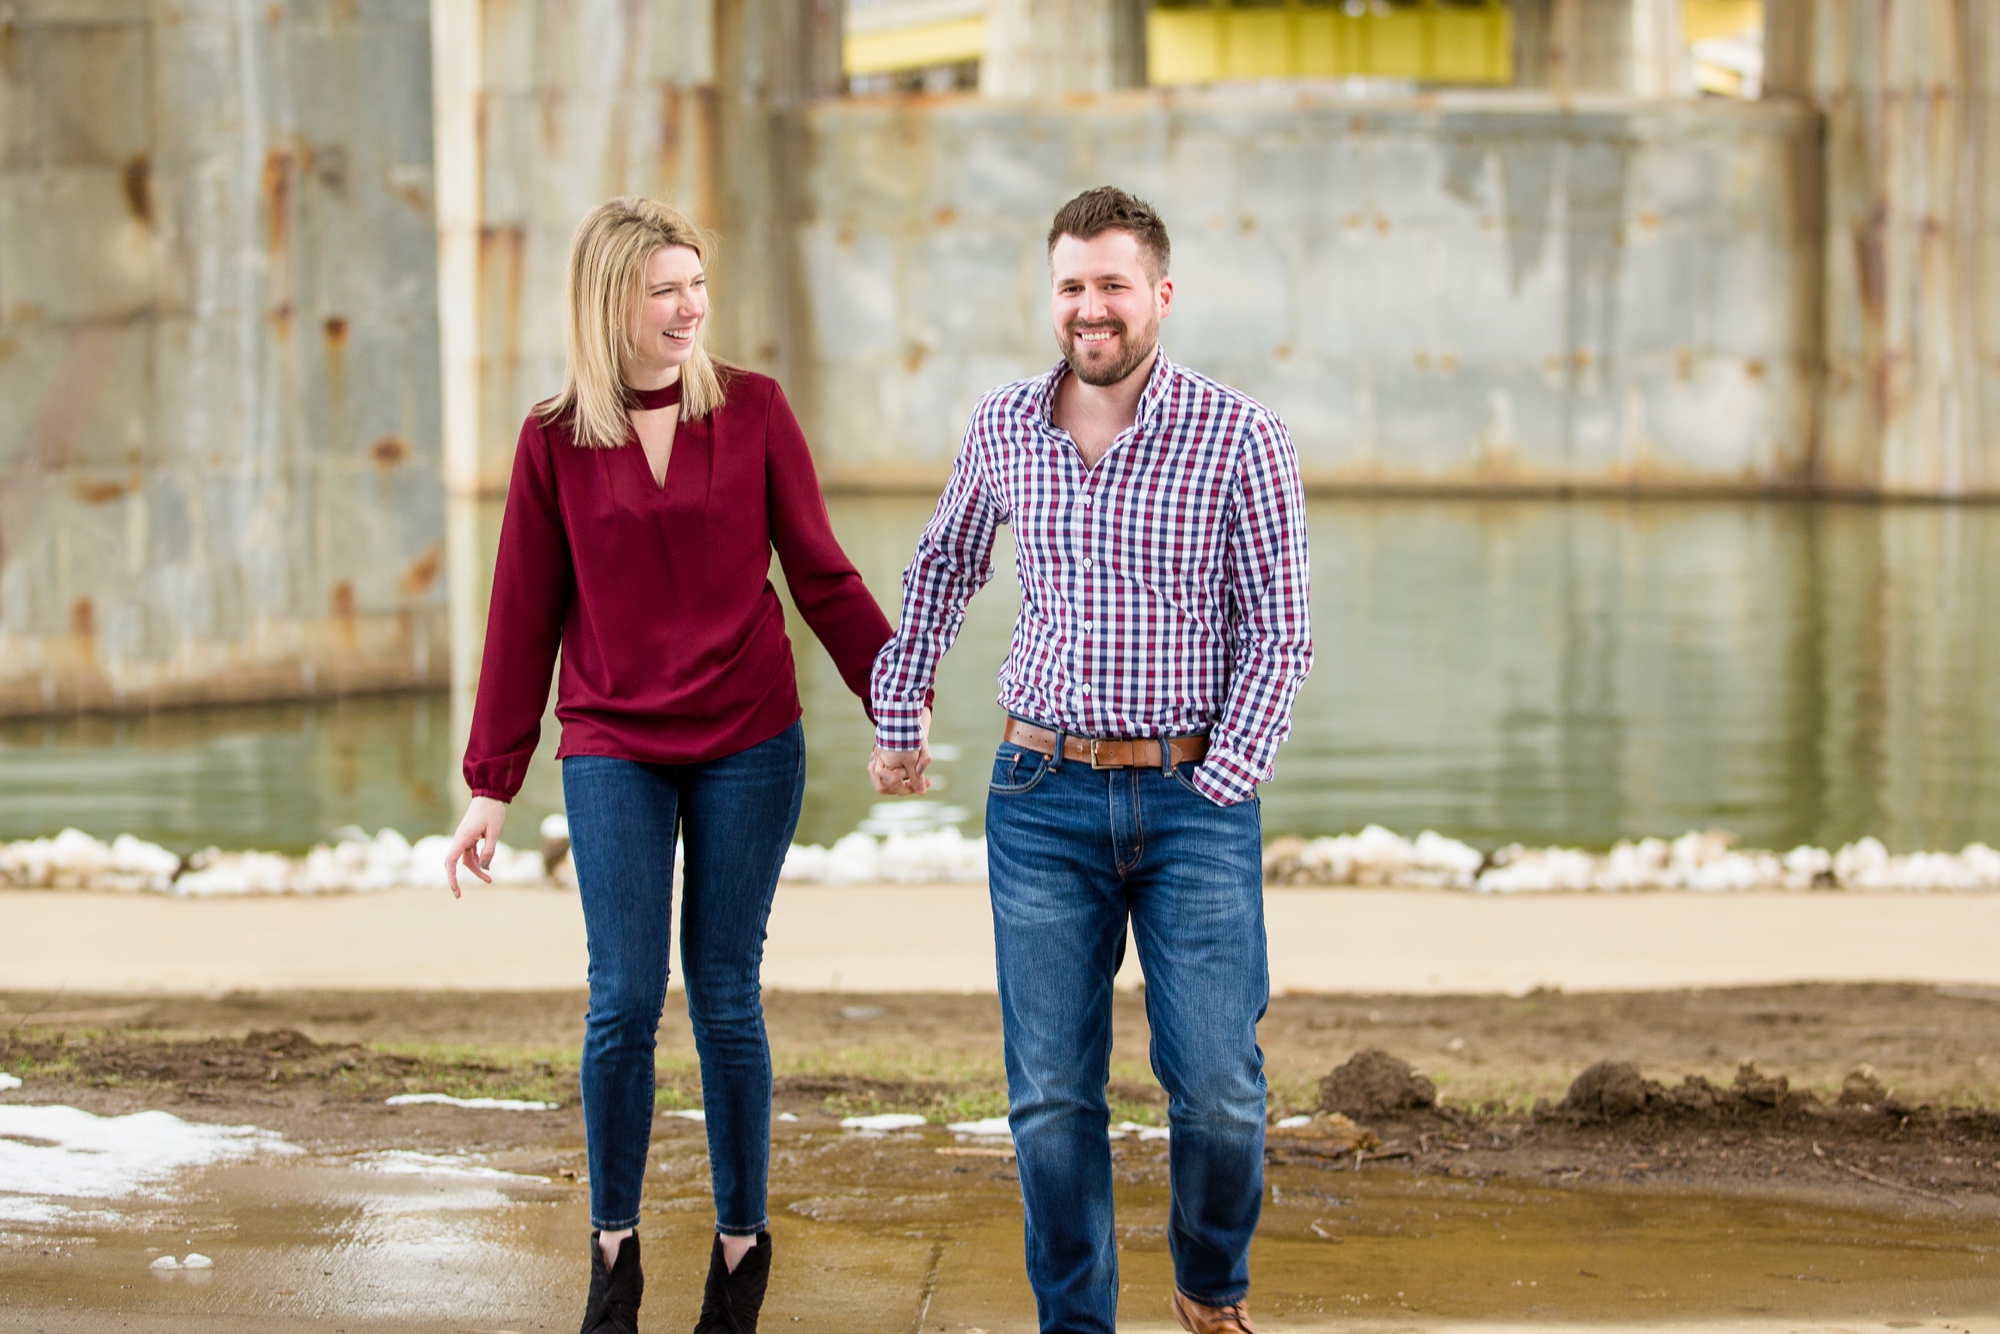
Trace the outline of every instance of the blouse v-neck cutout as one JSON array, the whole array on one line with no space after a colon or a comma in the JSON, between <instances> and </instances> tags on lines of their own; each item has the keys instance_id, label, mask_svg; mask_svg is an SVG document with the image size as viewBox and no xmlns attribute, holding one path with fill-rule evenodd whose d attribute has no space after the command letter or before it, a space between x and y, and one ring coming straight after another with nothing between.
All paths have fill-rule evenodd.
<instances>
[{"instance_id":1,"label":"blouse v-neck cutout","mask_svg":"<svg viewBox=\"0 0 2000 1334\"><path fill-rule=\"evenodd\" d=\"M658 471L654 470L652 458L634 422L632 443L636 445L646 475L657 493L665 493L672 474L673 460L681 432L681 422L676 418L668 441L666 461ZM652 411L678 406L682 396L682 381L677 377L673 383L661 389L643 390L625 386L629 410Z\"/></svg>"}]
</instances>

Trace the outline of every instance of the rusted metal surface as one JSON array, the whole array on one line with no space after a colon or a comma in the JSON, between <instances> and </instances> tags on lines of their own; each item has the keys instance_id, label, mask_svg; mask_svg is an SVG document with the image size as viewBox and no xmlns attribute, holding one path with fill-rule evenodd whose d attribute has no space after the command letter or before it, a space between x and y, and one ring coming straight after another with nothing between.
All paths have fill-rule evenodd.
<instances>
[{"instance_id":1,"label":"rusted metal surface","mask_svg":"<svg viewBox=\"0 0 2000 1334\"><path fill-rule=\"evenodd\" d=\"M587 210L615 194L642 194L672 202L703 224L714 225L714 27L709 0L432 0L437 117L440 332L443 347L446 473L454 495L503 494L519 426L528 408L560 389L562 370L562 274L572 230Z\"/></svg>"},{"instance_id":2,"label":"rusted metal surface","mask_svg":"<svg viewBox=\"0 0 2000 1334\"><path fill-rule=\"evenodd\" d=\"M1826 113L1826 385L1822 410L1822 479L1828 487L1872 493L1944 496L2000 495L2000 234L1996 234L1992 193L2000 144L1993 100L2000 35L2000 4L1993 0L1819 0L1807 10L1792 5L1790 46L1806 48L1804 89Z\"/></svg>"},{"instance_id":3,"label":"rusted metal surface","mask_svg":"<svg viewBox=\"0 0 2000 1334\"><path fill-rule=\"evenodd\" d=\"M1325 486L1383 488L1761 490L1809 487L1817 342L1814 179L1790 167L1816 140L1816 117L1800 107L1465 94L1371 103L1306 95L1259 98L1149 93L1062 104L910 99L820 104L811 113L809 208L797 232L812 305L813 436L835 485L936 484L950 464L971 406L987 387L1052 363L1042 239L1051 212L1074 191L1109 179L1159 204L1175 239L1176 310L1162 332L1169 352L1277 407L1291 426L1308 480Z\"/></svg>"},{"instance_id":4,"label":"rusted metal surface","mask_svg":"<svg viewBox=\"0 0 2000 1334\"><path fill-rule=\"evenodd\" d=\"M0 638L0 714L438 684L445 673L426 11L406 0L295 0L251 6L121 0L7 0L0 16Z\"/></svg>"},{"instance_id":5,"label":"rusted metal surface","mask_svg":"<svg viewBox=\"0 0 2000 1334\"><path fill-rule=\"evenodd\" d=\"M640 194L672 202L705 227L717 224L715 26L712 0L431 0L436 108L438 338L443 416L453 729L466 734L478 677L501 506L521 422L532 405L560 391L563 371L563 274L571 234L586 211L615 194Z\"/></svg>"}]
</instances>

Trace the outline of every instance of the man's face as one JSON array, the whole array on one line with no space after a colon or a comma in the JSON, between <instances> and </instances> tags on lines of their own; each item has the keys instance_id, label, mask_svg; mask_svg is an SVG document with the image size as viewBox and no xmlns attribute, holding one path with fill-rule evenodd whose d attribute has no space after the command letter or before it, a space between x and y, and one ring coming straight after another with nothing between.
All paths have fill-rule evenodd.
<instances>
[{"instance_id":1,"label":"man's face","mask_svg":"<svg viewBox=\"0 0 2000 1334\"><path fill-rule=\"evenodd\" d=\"M1059 345L1073 372L1085 383L1105 387L1122 381L1146 363L1157 346L1160 320L1170 312L1172 292L1171 279L1152 280L1134 234L1112 229L1086 241L1067 234L1059 238L1050 255L1053 319Z\"/></svg>"}]
</instances>

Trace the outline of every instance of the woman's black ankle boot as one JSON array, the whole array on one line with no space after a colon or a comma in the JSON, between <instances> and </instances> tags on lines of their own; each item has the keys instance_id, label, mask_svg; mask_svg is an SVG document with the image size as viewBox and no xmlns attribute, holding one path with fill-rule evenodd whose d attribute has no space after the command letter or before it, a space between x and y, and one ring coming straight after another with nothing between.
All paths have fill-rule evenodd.
<instances>
[{"instance_id":1,"label":"woman's black ankle boot","mask_svg":"<svg viewBox=\"0 0 2000 1334\"><path fill-rule=\"evenodd\" d=\"M733 1272L728 1269L719 1234L713 1243L701 1314L693 1334L757 1334L759 1314L768 1283L773 1243L768 1231L756 1235L754 1248L744 1255Z\"/></svg>"},{"instance_id":2,"label":"woman's black ankle boot","mask_svg":"<svg viewBox=\"0 0 2000 1334\"><path fill-rule=\"evenodd\" d=\"M591 1260L591 1279L581 1334L638 1334L637 1315L644 1287L637 1233L626 1236L620 1244L615 1263L608 1270L604 1263L597 1232L593 1231L590 1238Z\"/></svg>"}]
</instances>

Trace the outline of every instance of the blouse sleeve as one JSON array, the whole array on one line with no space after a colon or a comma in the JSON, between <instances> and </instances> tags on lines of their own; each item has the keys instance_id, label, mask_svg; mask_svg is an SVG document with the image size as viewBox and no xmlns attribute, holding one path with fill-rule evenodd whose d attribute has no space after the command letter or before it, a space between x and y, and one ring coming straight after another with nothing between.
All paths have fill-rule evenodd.
<instances>
[{"instance_id":1,"label":"blouse sleeve","mask_svg":"<svg viewBox=\"0 0 2000 1334\"><path fill-rule=\"evenodd\" d=\"M892 635L886 617L834 536L806 439L780 388L773 384L766 425L766 490L771 534L795 605L833 660L847 686L869 710L869 678L875 655Z\"/></svg>"},{"instance_id":2,"label":"blouse sleeve","mask_svg":"<svg viewBox=\"0 0 2000 1334\"><path fill-rule=\"evenodd\" d=\"M539 417L531 413L521 430L505 503L479 681L463 772L472 794L510 802L521 787L538 741L574 577L570 548L557 501L549 440Z\"/></svg>"}]
</instances>

